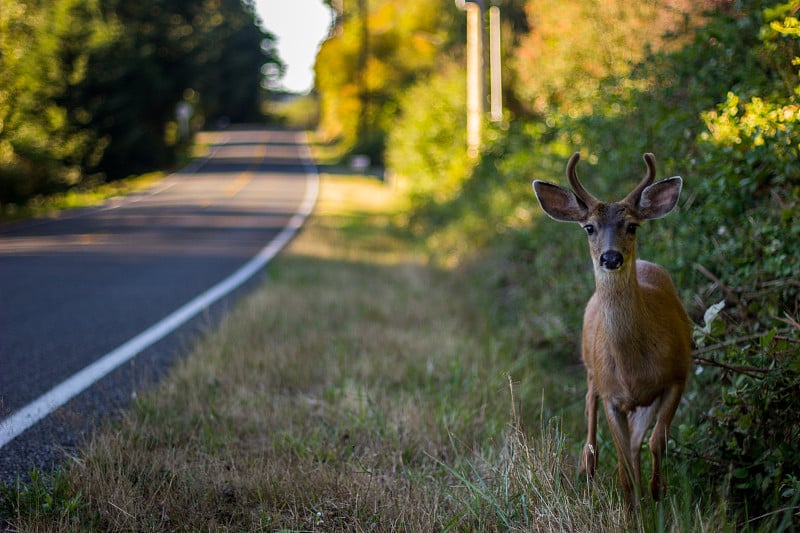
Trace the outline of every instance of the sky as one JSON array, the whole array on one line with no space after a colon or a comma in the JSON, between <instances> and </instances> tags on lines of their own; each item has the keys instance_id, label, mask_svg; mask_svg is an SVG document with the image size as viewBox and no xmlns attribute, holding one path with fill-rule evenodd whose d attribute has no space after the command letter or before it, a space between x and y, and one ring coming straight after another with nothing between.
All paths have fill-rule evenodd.
<instances>
[{"instance_id":1,"label":"sky","mask_svg":"<svg viewBox=\"0 0 800 533\"><path fill-rule=\"evenodd\" d=\"M321 0L255 0L256 11L262 21L263 26L277 37L278 55L288 67L280 84L285 89L293 92L306 93L312 88L314 75L313 69L314 60L320 43L327 35L331 19L330 9Z\"/></svg>"}]
</instances>

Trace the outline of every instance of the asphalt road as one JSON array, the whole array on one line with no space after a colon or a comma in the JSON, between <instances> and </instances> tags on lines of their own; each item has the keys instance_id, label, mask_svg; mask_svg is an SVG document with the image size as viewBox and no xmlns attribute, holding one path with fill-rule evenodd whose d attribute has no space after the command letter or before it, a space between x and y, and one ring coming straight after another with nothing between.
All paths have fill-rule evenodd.
<instances>
[{"instance_id":1,"label":"asphalt road","mask_svg":"<svg viewBox=\"0 0 800 533\"><path fill-rule=\"evenodd\" d=\"M100 208L64 213L59 218L35 220L0 226L0 427L43 395L236 273L280 234L285 239L287 224L298 224L297 212L308 208L316 178L301 133L256 128L239 128L221 132L208 158L166 178L150 190L108 203ZM55 463L63 450L79 443L101 418L126 405L133 391L159 377L174 359L186 353L197 334L209 325L234 296L225 297L177 330L149 346L53 413L0 448L0 479L8 481L34 467L45 468ZM259 279L259 264L253 277Z\"/></svg>"}]
</instances>

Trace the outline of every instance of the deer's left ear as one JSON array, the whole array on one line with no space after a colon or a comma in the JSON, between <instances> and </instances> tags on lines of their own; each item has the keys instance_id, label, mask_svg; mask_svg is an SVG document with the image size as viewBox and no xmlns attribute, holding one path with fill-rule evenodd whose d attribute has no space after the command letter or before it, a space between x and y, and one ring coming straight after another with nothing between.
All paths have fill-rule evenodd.
<instances>
[{"instance_id":1,"label":"deer's left ear","mask_svg":"<svg viewBox=\"0 0 800 533\"><path fill-rule=\"evenodd\" d=\"M645 220L661 218L673 210L676 205L679 198L682 187L682 177L675 176L655 183L645 188L642 192L637 204L637 209L641 218Z\"/></svg>"}]
</instances>

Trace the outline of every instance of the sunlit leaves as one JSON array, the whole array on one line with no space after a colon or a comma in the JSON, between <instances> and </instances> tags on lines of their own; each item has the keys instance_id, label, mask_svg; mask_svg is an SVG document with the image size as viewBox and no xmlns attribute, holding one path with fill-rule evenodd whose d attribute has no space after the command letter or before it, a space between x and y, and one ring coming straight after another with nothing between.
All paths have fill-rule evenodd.
<instances>
[{"instance_id":1,"label":"sunlit leaves","mask_svg":"<svg viewBox=\"0 0 800 533\"><path fill-rule=\"evenodd\" d=\"M440 202L451 198L460 188L470 171L464 147L466 142L466 102L465 98L466 76L463 69L452 66L443 72L422 80L407 90L400 100L400 114L389 134L387 149L387 161L390 167L407 182L409 193L415 198Z\"/></svg>"},{"instance_id":2,"label":"sunlit leaves","mask_svg":"<svg viewBox=\"0 0 800 533\"><path fill-rule=\"evenodd\" d=\"M525 5L531 32L522 39L518 50L511 63L521 82L515 88L520 99L536 112L546 112L559 105L574 116L590 113L600 90L599 83L605 77L624 77L629 74L634 64L644 58L649 49L664 47L664 34L679 27L689 15L700 10L690 2L680 1L668 3L613 1L562 2L558 0L528 0Z\"/></svg>"},{"instance_id":3,"label":"sunlit leaves","mask_svg":"<svg viewBox=\"0 0 800 533\"><path fill-rule=\"evenodd\" d=\"M321 132L326 139L339 139L348 147L361 143L377 142L374 157L381 157L383 139L390 129L398 107L398 100L406 88L417 79L427 76L439 63L443 46L447 39L446 17L449 11L440 7L434 7L426 0L380 0L363 3L364 11L360 10L356 2L347 2L337 30L332 37L323 43L315 63L315 84L321 99Z\"/></svg>"}]
</instances>

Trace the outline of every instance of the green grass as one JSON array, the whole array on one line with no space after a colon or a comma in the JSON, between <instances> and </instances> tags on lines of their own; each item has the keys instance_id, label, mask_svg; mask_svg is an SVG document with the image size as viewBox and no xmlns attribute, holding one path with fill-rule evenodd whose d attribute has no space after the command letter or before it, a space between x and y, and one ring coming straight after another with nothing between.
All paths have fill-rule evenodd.
<instances>
[{"instance_id":1,"label":"green grass","mask_svg":"<svg viewBox=\"0 0 800 533\"><path fill-rule=\"evenodd\" d=\"M578 476L575 459L583 436L581 374L563 366L541 367L532 349L518 346L516 335L492 328L480 269L446 269L432 265L421 246L396 227L403 207L390 188L368 178L324 175L318 208L298 238L273 262L263 285L239 304L157 388L140 395L128 413L97 434L54 476L36 475L33 484L3 488L3 510L13 531L605 531L724 530L724 519L683 499L679 483L665 504L637 518L627 515L620 500L612 450L601 430L601 469L592 484Z\"/></svg>"},{"instance_id":2,"label":"green grass","mask_svg":"<svg viewBox=\"0 0 800 533\"><path fill-rule=\"evenodd\" d=\"M74 209L97 206L112 198L123 196L152 186L164 177L164 173L159 171L132 177L92 187L77 189L44 197L38 197L31 200L25 205L19 206L12 204L0 206L0 222L6 222L35 217L53 217L64 211Z\"/></svg>"},{"instance_id":3,"label":"green grass","mask_svg":"<svg viewBox=\"0 0 800 533\"><path fill-rule=\"evenodd\" d=\"M94 185L83 185L67 191L46 196L41 196L33 198L23 205L10 204L0 205L0 223L37 217L55 217L64 211L98 206L113 198L122 197L151 187L165 177L165 171L155 171L144 174L131 176L127 178ZM177 168L187 165L192 159L205 156L208 152L210 145L220 140L224 132L203 131L196 134L192 146L182 153Z\"/></svg>"}]
</instances>

